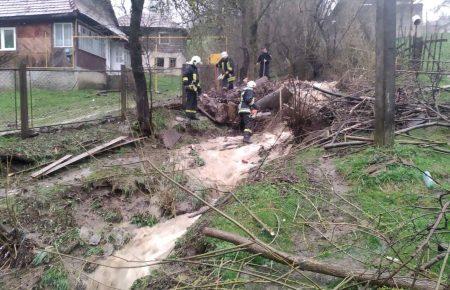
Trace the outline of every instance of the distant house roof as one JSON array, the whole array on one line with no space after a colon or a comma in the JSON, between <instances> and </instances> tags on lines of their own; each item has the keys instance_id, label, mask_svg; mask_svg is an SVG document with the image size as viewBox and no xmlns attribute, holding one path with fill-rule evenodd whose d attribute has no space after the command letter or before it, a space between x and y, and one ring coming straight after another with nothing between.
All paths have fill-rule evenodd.
<instances>
[{"instance_id":1,"label":"distant house roof","mask_svg":"<svg viewBox=\"0 0 450 290\"><path fill-rule=\"evenodd\" d=\"M168 17L162 16L158 14L153 14L145 13L142 15L141 26L141 27L150 28L162 28L177 29L186 30L181 25L172 20ZM126 16L119 17L118 22L119 20L119 25L122 27L129 27L130 25L130 16L128 15L124 15Z\"/></svg>"},{"instance_id":2,"label":"distant house roof","mask_svg":"<svg viewBox=\"0 0 450 290\"><path fill-rule=\"evenodd\" d=\"M3 20L3 21L16 18L35 17L75 15L80 14L85 16L103 26L113 33L120 36L125 36L123 32L118 28L118 22L111 4L110 0L0 0L0 21Z\"/></svg>"}]
</instances>

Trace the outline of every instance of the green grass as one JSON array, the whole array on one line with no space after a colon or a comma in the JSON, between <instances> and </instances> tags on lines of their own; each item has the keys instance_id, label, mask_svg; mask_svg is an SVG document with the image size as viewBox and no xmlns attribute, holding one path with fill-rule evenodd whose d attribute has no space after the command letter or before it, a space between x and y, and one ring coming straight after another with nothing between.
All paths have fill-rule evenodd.
<instances>
[{"instance_id":1,"label":"green grass","mask_svg":"<svg viewBox=\"0 0 450 290\"><path fill-rule=\"evenodd\" d=\"M152 214L148 213L138 213L132 216L131 223L134 224L139 227L151 227L158 223L158 220Z\"/></svg>"},{"instance_id":2,"label":"green grass","mask_svg":"<svg viewBox=\"0 0 450 290\"><path fill-rule=\"evenodd\" d=\"M320 165L319 156L325 153L317 149L302 152L281 167L266 166L263 171L270 174L261 181L249 183L238 188L236 194L241 201L269 227L277 233L275 240L257 223L243 206L236 202L226 206L224 211L243 225L260 239L283 251L315 255L316 259L338 263L352 256L368 262L368 268L377 266L376 257L398 257L406 260L416 248L420 240L401 242L397 245L398 254L389 249L379 234L374 234L367 231L354 229L336 235L334 242L340 250L319 235L303 221L339 222L339 218L343 218L343 222L356 223L373 228L394 241L414 234L416 229L425 229L436 220L437 212L417 207L440 208L436 196L439 190L431 191L426 188L422 180L422 172L414 168L395 163L388 166L386 170L373 177L365 172L372 164L381 164L394 158L413 164L423 170L429 170L434 178L443 185L440 190L450 190L450 164L447 156L431 149L408 145L396 145L392 150L369 147L358 153L348 155L335 159L338 171L349 183L349 191L344 195L363 211L357 210L333 194L330 195L328 181L322 179L323 185L311 179L310 171ZM245 236L248 236L233 223L213 212L207 219L211 227ZM412 132L412 136L423 137L448 142L450 134L448 129L429 129ZM450 236L443 231L432 240L425 259L434 257L437 253L437 242L450 243ZM230 263L234 260L251 258L249 253L230 253L220 256L216 263ZM283 176L295 171L299 182L289 183L269 178L273 175ZM207 242L215 250L231 248L229 243L207 237ZM233 271L220 271L222 280L233 280L237 277ZM270 265L268 260L258 257L252 261L257 265ZM442 261L431 269L434 275L438 275ZM330 203L350 212L350 215L330 207ZM417 259L408 264L412 267L425 261ZM317 227L324 232L330 234L330 227ZM450 269L446 269L446 274L450 274ZM439 225L444 227L444 221Z\"/></svg>"},{"instance_id":3,"label":"green grass","mask_svg":"<svg viewBox=\"0 0 450 290\"><path fill-rule=\"evenodd\" d=\"M57 91L33 89L30 93L29 108L29 112L30 123L35 126L45 126L80 121L96 119L108 115L112 112L120 109L120 97L119 93L111 93L105 96L96 96L96 90L85 90ZM14 92L3 92L0 92L0 130L5 129L14 124L15 118ZM18 108L19 119L20 121L20 108ZM19 104L19 99L16 103Z\"/></svg>"},{"instance_id":4,"label":"green grass","mask_svg":"<svg viewBox=\"0 0 450 290\"><path fill-rule=\"evenodd\" d=\"M274 239L249 213L242 205L237 202L232 203L225 208L225 212L247 228L252 233L262 240L283 251L288 252L295 250L295 240L302 232L305 226L294 222L293 218L297 213L301 213L305 216L312 212L312 208L302 202L299 192L307 187L309 183L305 168L303 162L313 162L322 151L316 150L311 150L299 155L298 158L287 163L283 169L284 173L291 173L299 177L299 182L292 184L281 182L274 182L267 178L263 181L252 183L239 187L235 193L239 200L268 227L276 234ZM213 213L208 219L211 227L245 236L246 234L234 224L222 216ZM207 238L207 242L216 250L229 248L230 244L220 240ZM221 256L227 261L247 258L251 255L245 252L242 252L237 255L235 253L227 254ZM234 280L236 277L236 273L232 271L222 271L221 274L223 280ZM265 258L257 257L252 259L254 264L263 265L269 265L271 262ZM276 169L269 166L264 171L274 172L278 172L279 168ZM303 206L298 208L299 204Z\"/></svg>"},{"instance_id":5,"label":"green grass","mask_svg":"<svg viewBox=\"0 0 450 290\"><path fill-rule=\"evenodd\" d=\"M67 273L66 272L62 267L52 266L46 270L43 275L39 284L39 285L38 289L67 290L71 287L70 286Z\"/></svg>"},{"instance_id":6,"label":"green grass","mask_svg":"<svg viewBox=\"0 0 450 290\"><path fill-rule=\"evenodd\" d=\"M153 83L153 91L156 92L154 96L154 101L159 101L176 97L181 96L182 92L181 83L181 76L166 75L160 74L154 74L152 79ZM148 77L147 78L147 82L149 82Z\"/></svg>"},{"instance_id":7,"label":"green grass","mask_svg":"<svg viewBox=\"0 0 450 290\"><path fill-rule=\"evenodd\" d=\"M101 124L103 125L89 126L85 128L70 130L65 130L57 133L41 134L35 137L27 139L22 139L16 136L0 137L0 154L7 155L17 155L39 162L45 162L54 160L68 154L78 154L85 151L85 149L113 139L120 135L115 124Z\"/></svg>"},{"instance_id":8,"label":"green grass","mask_svg":"<svg viewBox=\"0 0 450 290\"><path fill-rule=\"evenodd\" d=\"M339 171L348 179L352 186L352 194L355 200L367 215L377 221L377 229L393 239L407 238L414 234L417 229L425 229L436 220L437 210L432 211L420 209L424 207L431 208L439 208L439 203L436 197L439 193L450 189L450 164L449 159L445 154L437 152L431 149L408 145L397 145L392 149L368 148L359 153L354 154L338 159L337 164ZM427 130L419 130L411 134L417 137L424 137L449 142L450 130L446 129L429 129ZM403 165L402 163L412 164L423 171L430 171L432 177L441 184L436 190L430 190L426 188L422 179L423 172L410 166ZM426 256L431 257L436 254L437 243L450 243L450 235L446 234L444 229L444 233L438 234L433 238ZM397 245L400 258L407 259L418 245L417 241L407 243L403 242ZM398 160L376 176L372 176L365 171L372 165L383 163L393 159ZM437 274L443 263L439 263L431 269ZM389 255L396 257L396 253L390 252ZM421 263L417 259L412 264ZM450 274L450 269L446 268L446 273ZM440 222L440 227L444 226L444 222ZM449 200L444 198L444 203ZM404 223L402 227L397 226ZM446 230L450 230L450 225Z\"/></svg>"}]
</instances>

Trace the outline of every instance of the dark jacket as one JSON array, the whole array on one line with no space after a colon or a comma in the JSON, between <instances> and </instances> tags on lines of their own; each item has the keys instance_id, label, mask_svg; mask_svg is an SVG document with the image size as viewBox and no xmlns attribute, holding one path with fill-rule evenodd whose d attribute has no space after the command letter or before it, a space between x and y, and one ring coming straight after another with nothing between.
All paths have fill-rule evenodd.
<instances>
[{"instance_id":1,"label":"dark jacket","mask_svg":"<svg viewBox=\"0 0 450 290\"><path fill-rule=\"evenodd\" d=\"M260 54L258 58L257 63L264 64L264 60L266 60L266 65L268 65L272 60L272 58L270 54L268 53L263 53L261 54Z\"/></svg>"},{"instance_id":2,"label":"dark jacket","mask_svg":"<svg viewBox=\"0 0 450 290\"><path fill-rule=\"evenodd\" d=\"M239 109L238 114L245 113L251 113L252 108L253 109L257 109L257 107L255 104L255 94L253 90L249 88L245 88L243 92L241 94L241 100L239 105Z\"/></svg>"},{"instance_id":3,"label":"dark jacket","mask_svg":"<svg viewBox=\"0 0 450 290\"><path fill-rule=\"evenodd\" d=\"M221 71L223 74L225 79L226 78L233 77L234 75L234 65L232 59L228 57L229 58L224 59L222 58L216 65Z\"/></svg>"},{"instance_id":4,"label":"dark jacket","mask_svg":"<svg viewBox=\"0 0 450 290\"><path fill-rule=\"evenodd\" d=\"M184 70L183 75L183 86L185 86L187 90L193 91L198 92L196 91L200 91L200 83L197 66L193 65L190 65Z\"/></svg>"}]
</instances>

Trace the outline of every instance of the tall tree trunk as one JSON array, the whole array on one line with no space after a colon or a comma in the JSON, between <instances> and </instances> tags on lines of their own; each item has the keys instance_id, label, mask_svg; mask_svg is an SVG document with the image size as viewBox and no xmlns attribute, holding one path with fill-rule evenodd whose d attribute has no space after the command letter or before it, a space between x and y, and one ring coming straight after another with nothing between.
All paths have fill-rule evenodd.
<instances>
[{"instance_id":1,"label":"tall tree trunk","mask_svg":"<svg viewBox=\"0 0 450 290\"><path fill-rule=\"evenodd\" d=\"M248 41L250 32L249 28L251 20L249 18L249 10L250 8L248 3L251 2L248 0L244 0L240 2L241 18L241 48L243 52L243 60L242 65L240 69L240 79L243 80L248 76L248 72L250 63L250 54L248 45Z\"/></svg>"},{"instance_id":2,"label":"tall tree trunk","mask_svg":"<svg viewBox=\"0 0 450 290\"><path fill-rule=\"evenodd\" d=\"M140 130L144 136L150 136L152 132L152 128L151 124L152 116L149 107L148 95L145 74L142 62L142 49L140 41L141 31L141 25L142 13L145 0L131 0L132 6L130 24L130 33L129 37L130 49L130 54L132 70L135 81L136 91L136 103L137 117Z\"/></svg>"}]
</instances>

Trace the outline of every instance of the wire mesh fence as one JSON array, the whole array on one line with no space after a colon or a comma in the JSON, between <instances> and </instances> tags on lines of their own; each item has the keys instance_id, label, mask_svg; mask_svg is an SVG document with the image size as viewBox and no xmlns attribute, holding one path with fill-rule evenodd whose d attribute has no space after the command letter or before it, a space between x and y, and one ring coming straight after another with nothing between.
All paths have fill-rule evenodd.
<instances>
[{"instance_id":1,"label":"wire mesh fence","mask_svg":"<svg viewBox=\"0 0 450 290\"><path fill-rule=\"evenodd\" d=\"M9 69L1 69L0 72L0 131L13 130L18 129L20 120L18 114L19 110L18 109L19 105L17 83L18 76L17 75L17 70Z\"/></svg>"},{"instance_id":2,"label":"wire mesh fence","mask_svg":"<svg viewBox=\"0 0 450 290\"><path fill-rule=\"evenodd\" d=\"M26 81L28 124L30 128L35 128L85 122L119 117L123 115L124 111L135 108L135 88L133 75L130 69L116 70L98 70L26 68ZM19 69L1 69L0 74L0 131L20 130L21 119L20 109L20 92L21 82L19 76ZM182 85L181 80L182 68L154 68L145 70L148 88L154 103L182 97Z\"/></svg>"}]
</instances>

